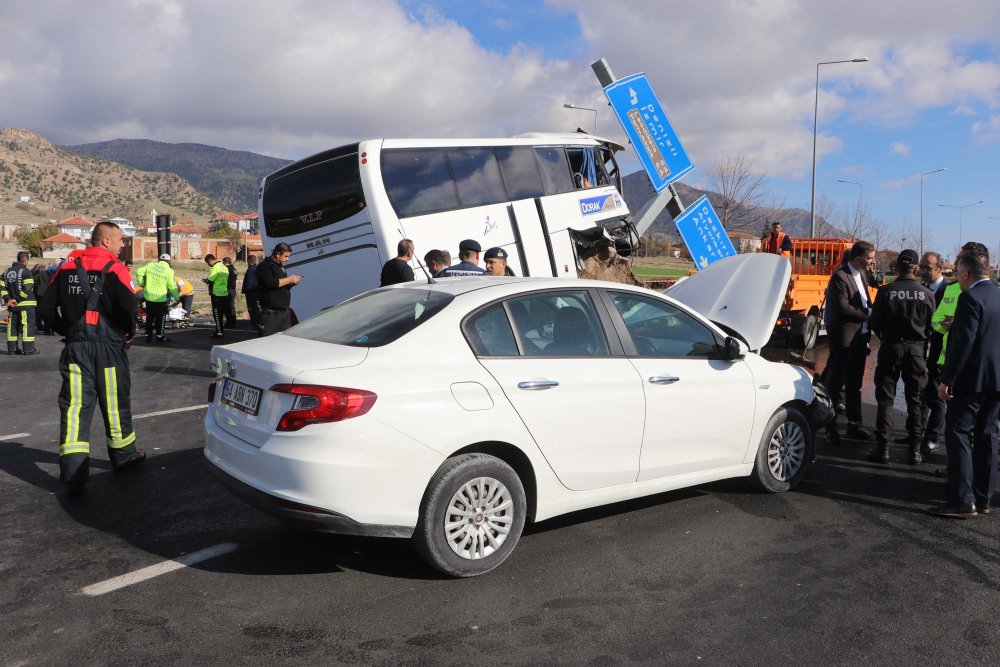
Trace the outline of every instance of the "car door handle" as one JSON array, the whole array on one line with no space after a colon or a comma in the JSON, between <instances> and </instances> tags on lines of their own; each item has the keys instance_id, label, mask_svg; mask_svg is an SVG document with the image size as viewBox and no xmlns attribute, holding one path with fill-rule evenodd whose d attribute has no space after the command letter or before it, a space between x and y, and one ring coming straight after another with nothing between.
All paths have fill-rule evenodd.
<instances>
[{"instance_id":1,"label":"car door handle","mask_svg":"<svg viewBox=\"0 0 1000 667\"><path fill-rule=\"evenodd\" d=\"M651 376L648 381L653 384L670 384L675 383L680 381L680 378L676 376Z\"/></svg>"},{"instance_id":2,"label":"car door handle","mask_svg":"<svg viewBox=\"0 0 1000 667\"><path fill-rule=\"evenodd\" d=\"M558 381L542 379L544 380L538 380L522 381L517 384L517 388L526 390L537 391L550 389L559 385Z\"/></svg>"}]
</instances>

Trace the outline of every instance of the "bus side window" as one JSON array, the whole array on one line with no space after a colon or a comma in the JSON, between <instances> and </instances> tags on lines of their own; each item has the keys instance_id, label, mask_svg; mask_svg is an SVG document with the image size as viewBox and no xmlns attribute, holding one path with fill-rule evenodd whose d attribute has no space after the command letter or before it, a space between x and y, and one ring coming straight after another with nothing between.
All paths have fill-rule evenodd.
<instances>
[{"instance_id":1,"label":"bus side window","mask_svg":"<svg viewBox=\"0 0 1000 667\"><path fill-rule=\"evenodd\" d=\"M541 175L532 148L527 146L520 147L500 147L495 150L496 155L509 200L514 201L542 196L544 192Z\"/></svg>"},{"instance_id":2,"label":"bus side window","mask_svg":"<svg viewBox=\"0 0 1000 667\"><path fill-rule=\"evenodd\" d=\"M567 148L566 152L576 189L584 189L594 187L599 184L598 177L598 166L594 148Z\"/></svg>"},{"instance_id":3,"label":"bus side window","mask_svg":"<svg viewBox=\"0 0 1000 667\"><path fill-rule=\"evenodd\" d=\"M448 160L455 178L461 206L475 206L496 203L507 199L494 152L491 148L467 148L447 150Z\"/></svg>"},{"instance_id":4,"label":"bus side window","mask_svg":"<svg viewBox=\"0 0 1000 667\"><path fill-rule=\"evenodd\" d=\"M401 150L384 151L381 159L383 178L389 197L399 217L406 217L420 214L457 208L459 204L455 181L452 176L443 151L431 149Z\"/></svg>"},{"instance_id":5,"label":"bus side window","mask_svg":"<svg viewBox=\"0 0 1000 667\"><path fill-rule=\"evenodd\" d=\"M572 176L567 159L565 150L561 147L541 147L533 149L539 165L546 194L556 194L573 191L575 187L572 180Z\"/></svg>"}]
</instances>

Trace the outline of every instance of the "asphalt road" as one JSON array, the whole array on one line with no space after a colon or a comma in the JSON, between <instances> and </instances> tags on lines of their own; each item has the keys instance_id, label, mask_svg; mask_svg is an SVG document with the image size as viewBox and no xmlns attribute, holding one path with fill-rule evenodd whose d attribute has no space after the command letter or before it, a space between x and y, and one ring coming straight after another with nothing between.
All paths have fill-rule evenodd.
<instances>
[{"instance_id":1,"label":"asphalt road","mask_svg":"<svg viewBox=\"0 0 1000 667\"><path fill-rule=\"evenodd\" d=\"M354 538L298 532L246 506L223 490L202 467L202 421L209 377L207 329L172 332L170 347L135 346L130 353L136 415L181 408L195 409L138 419L135 430L151 458L133 473L113 474L101 447L96 447L90 486L83 498L66 497L58 484L57 338L40 338L41 356L0 358L4 395L0 436L0 664L514 664L1000 664L1000 514L961 522L938 519L923 513L944 494L936 463L906 466L901 448L888 468L863 461L867 445L849 441L837 450L820 443L818 460L797 492L780 495L753 494L739 479L565 516L529 528L511 558L495 572L469 580L443 579L424 566L408 541ZM145 569L214 546L227 553L139 581ZM107 590L124 575L134 583ZM103 441L99 418L91 440Z\"/></svg>"}]
</instances>

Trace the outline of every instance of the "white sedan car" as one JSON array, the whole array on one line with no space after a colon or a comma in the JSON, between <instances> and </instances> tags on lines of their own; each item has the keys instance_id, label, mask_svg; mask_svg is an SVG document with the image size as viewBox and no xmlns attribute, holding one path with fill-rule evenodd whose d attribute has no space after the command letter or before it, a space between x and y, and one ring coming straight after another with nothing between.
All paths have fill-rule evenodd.
<instances>
[{"instance_id":1,"label":"white sedan car","mask_svg":"<svg viewBox=\"0 0 1000 667\"><path fill-rule=\"evenodd\" d=\"M763 359L756 353L770 335L789 277L788 261L772 254L727 258L679 284L665 296L642 288L587 280L481 277L412 282L369 292L324 311L279 335L212 349L212 361L219 378L211 385L205 452L211 471L242 498L272 513L319 530L359 535L412 537L421 555L434 567L453 576L475 576L498 566L514 550L526 521L540 521L567 512L732 477L746 477L759 488L777 492L796 486L812 457L813 431L829 416L804 369Z\"/></svg>"}]
</instances>

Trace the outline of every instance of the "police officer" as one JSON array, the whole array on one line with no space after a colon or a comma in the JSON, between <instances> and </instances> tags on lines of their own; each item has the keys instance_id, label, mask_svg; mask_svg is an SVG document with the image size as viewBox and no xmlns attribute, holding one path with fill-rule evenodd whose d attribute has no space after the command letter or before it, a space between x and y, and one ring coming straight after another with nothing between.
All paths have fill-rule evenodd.
<instances>
[{"instance_id":1,"label":"police officer","mask_svg":"<svg viewBox=\"0 0 1000 667\"><path fill-rule=\"evenodd\" d=\"M230 273L228 269L223 263L218 261L214 254L207 254L204 259L205 263L209 266L209 272L207 278L202 279L209 287L212 311L215 330L209 337L214 338L224 338L225 319L229 309L229 283Z\"/></svg>"},{"instance_id":2,"label":"police officer","mask_svg":"<svg viewBox=\"0 0 1000 667\"><path fill-rule=\"evenodd\" d=\"M11 267L4 272L0 281L0 301L8 310L7 341L8 355L20 354L31 355L38 354L35 344L35 323L37 302L35 293L34 278L27 265L30 257L27 251L20 251ZM21 347L17 348L19 336L21 341Z\"/></svg>"},{"instance_id":3,"label":"police officer","mask_svg":"<svg viewBox=\"0 0 1000 667\"><path fill-rule=\"evenodd\" d=\"M145 450L136 447L130 404L130 373L125 345L134 337L136 326L136 288L126 268L116 259L123 244L121 229L112 222L101 222L93 230L90 247L60 267L40 304L43 320L66 339L60 362L62 388L59 396L60 420L60 478L70 494L82 492L89 475L90 425L95 406L99 405L104 418L107 448L112 466L117 472L146 460Z\"/></svg>"},{"instance_id":4,"label":"police officer","mask_svg":"<svg viewBox=\"0 0 1000 667\"><path fill-rule=\"evenodd\" d=\"M474 240L468 239L462 241L459 246L459 255L460 263L446 268L440 271L436 277L443 277L473 276L485 274L484 269L478 266L479 256L482 250L480 244Z\"/></svg>"},{"instance_id":5,"label":"police officer","mask_svg":"<svg viewBox=\"0 0 1000 667\"><path fill-rule=\"evenodd\" d=\"M179 294L174 273L170 264L171 256L165 253L160 256L158 261L144 267L143 280L144 294L147 306L145 329L147 342L153 342L155 332L156 342L167 343L164 326L170 300L179 300Z\"/></svg>"},{"instance_id":6,"label":"police officer","mask_svg":"<svg viewBox=\"0 0 1000 667\"><path fill-rule=\"evenodd\" d=\"M906 431L909 437L910 454L909 463L915 465L922 462L920 447L923 435L922 394L927 381L925 346L931 327L931 320L935 306L934 293L914 279L914 273L919 257L915 251L907 248L899 254L896 261L897 280L880 288L874 302L869 323L872 330L881 340L874 377L877 407L876 428L876 449L867 457L874 462L889 463L888 443L893 420L892 413L897 383L902 373L907 407Z\"/></svg>"},{"instance_id":7,"label":"police officer","mask_svg":"<svg viewBox=\"0 0 1000 667\"><path fill-rule=\"evenodd\" d=\"M484 260L486 267L486 274L496 276L513 276L514 274L508 265L508 253L501 247L488 248L484 255Z\"/></svg>"}]
</instances>

